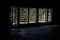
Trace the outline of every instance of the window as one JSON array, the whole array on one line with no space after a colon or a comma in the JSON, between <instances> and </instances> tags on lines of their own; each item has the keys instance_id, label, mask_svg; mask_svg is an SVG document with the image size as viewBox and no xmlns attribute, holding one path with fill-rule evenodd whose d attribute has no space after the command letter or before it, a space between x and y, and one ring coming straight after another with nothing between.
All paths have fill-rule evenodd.
<instances>
[{"instance_id":1,"label":"window","mask_svg":"<svg viewBox=\"0 0 60 40\"><path fill-rule=\"evenodd\" d=\"M38 17L39 15L38 20L39 23L43 22L48 23L46 22L51 22L52 20L52 9L43 8L39 8Z\"/></svg>"},{"instance_id":2,"label":"window","mask_svg":"<svg viewBox=\"0 0 60 40\"><path fill-rule=\"evenodd\" d=\"M13 7L11 7L10 19L10 20L13 25L17 24L17 8Z\"/></svg>"},{"instance_id":3,"label":"window","mask_svg":"<svg viewBox=\"0 0 60 40\"><path fill-rule=\"evenodd\" d=\"M29 11L29 23L36 23L36 8L30 8Z\"/></svg>"},{"instance_id":4,"label":"window","mask_svg":"<svg viewBox=\"0 0 60 40\"><path fill-rule=\"evenodd\" d=\"M18 8L17 7L11 7L10 20L11 20L11 22L14 25L17 24L17 20L19 20L18 22L19 22L19 24L28 24L28 23L35 23L38 22L38 23L47 23L47 22L49 23L50 22L52 21L52 9L51 8L19 8L19 13L18 13ZM38 15L38 21L37 21L37 15ZM19 15L17 16L17 14ZM37 10L38 10L38 11ZM37 14L38 13L38 14ZM19 16L19 17L18 16Z\"/></svg>"},{"instance_id":5,"label":"window","mask_svg":"<svg viewBox=\"0 0 60 40\"><path fill-rule=\"evenodd\" d=\"M27 24L28 22L28 8L20 8L20 24Z\"/></svg>"},{"instance_id":6,"label":"window","mask_svg":"<svg viewBox=\"0 0 60 40\"><path fill-rule=\"evenodd\" d=\"M48 11L48 22L51 22L52 20L52 13L51 15L52 12L50 8Z\"/></svg>"},{"instance_id":7,"label":"window","mask_svg":"<svg viewBox=\"0 0 60 40\"><path fill-rule=\"evenodd\" d=\"M45 8L39 8L38 16L39 16L38 18L38 22L47 22L47 9Z\"/></svg>"}]
</instances>

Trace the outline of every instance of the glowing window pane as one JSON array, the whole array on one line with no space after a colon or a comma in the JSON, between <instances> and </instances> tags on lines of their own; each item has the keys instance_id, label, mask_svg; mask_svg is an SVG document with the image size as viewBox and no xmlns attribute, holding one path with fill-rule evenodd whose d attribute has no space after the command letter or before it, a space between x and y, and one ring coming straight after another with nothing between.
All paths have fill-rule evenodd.
<instances>
[{"instance_id":1,"label":"glowing window pane","mask_svg":"<svg viewBox=\"0 0 60 40\"><path fill-rule=\"evenodd\" d=\"M47 22L47 9L45 8L40 8L39 11L38 18L38 22Z\"/></svg>"},{"instance_id":2,"label":"glowing window pane","mask_svg":"<svg viewBox=\"0 0 60 40\"><path fill-rule=\"evenodd\" d=\"M20 8L20 24L27 24L28 22L28 8Z\"/></svg>"},{"instance_id":3,"label":"glowing window pane","mask_svg":"<svg viewBox=\"0 0 60 40\"><path fill-rule=\"evenodd\" d=\"M17 8L13 7L11 7L10 18L10 20L13 25L17 24Z\"/></svg>"},{"instance_id":4,"label":"glowing window pane","mask_svg":"<svg viewBox=\"0 0 60 40\"><path fill-rule=\"evenodd\" d=\"M51 22L52 20L52 9L48 9L48 22Z\"/></svg>"},{"instance_id":5,"label":"glowing window pane","mask_svg":"<svg viewBox=\"0 0 60 40\"><path fill-rule=\"evenodd\" d=\"M29 23L35 23L36 21L36 8L30 8L29 11Z\"/></svg>"}]
</instances>

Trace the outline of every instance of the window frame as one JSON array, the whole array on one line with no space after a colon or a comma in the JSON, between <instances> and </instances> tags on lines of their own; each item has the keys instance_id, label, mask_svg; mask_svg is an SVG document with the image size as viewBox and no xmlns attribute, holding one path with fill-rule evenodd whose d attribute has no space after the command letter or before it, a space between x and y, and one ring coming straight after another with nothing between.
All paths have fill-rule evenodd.
<instances>
[{"instance_id":1,"label":"window frame","mask_svg":"<svg viewBox=\"0 0 60 40\"><path fill-rule=\"evenodd\" d=\"M29 23L29 8L35 8L33 7L28 7L28 18L28 23L26 24L18 24L20 23L16 24L21 26L26 25L36 25L34 24L38 25L42 25L51 24L52 22L52 21L48 23L49 22L45 23L47 22L40 22L39 24L38 19L38 12L39 10L37 9L40 9L35 7L37 11L36 16L36 23ZM18 17L18 23L19 21L19 16ZM19 8L17 9L22 8L21 7L17 7ZM23 8L27 8L27 7L22 7ZM48 7L47 9L49 9ZM19 13L17 14L19 15ZM52 15L50 16L52 17ZM52 11L52 8L51 9ZM19 10L17 10L17 11L18 11ZM48 13L47 14L48 16ZM51 12L51 14L52 14L52 13ZM51 18L51 19L52 19L53 18Z\"/></svg>"}]
</instances>

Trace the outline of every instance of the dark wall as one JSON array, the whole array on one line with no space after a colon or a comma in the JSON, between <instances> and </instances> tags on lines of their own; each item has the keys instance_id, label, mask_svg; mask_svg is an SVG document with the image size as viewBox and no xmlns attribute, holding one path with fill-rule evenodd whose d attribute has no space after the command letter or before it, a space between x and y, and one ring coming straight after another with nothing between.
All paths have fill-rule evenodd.
<instances>
[{"instance_id":1,"label":"dark wall","mask_svg":"<svg viewBox=\"0 0 60 40\"><path fill-rule=\"evenodd\" d=\"M10 38L9 33L10 32L9 29L10 28L9 21L9 14L10 8L8 7L10 7L8 3L9 2L3 1L1 5L2 7L2 18L1 16L2 20L2 29L3 27L2 31L3 29L2 36L3 34L3 39L8 39L9 40L9 36Z\"/></svg>"}]
</instances>

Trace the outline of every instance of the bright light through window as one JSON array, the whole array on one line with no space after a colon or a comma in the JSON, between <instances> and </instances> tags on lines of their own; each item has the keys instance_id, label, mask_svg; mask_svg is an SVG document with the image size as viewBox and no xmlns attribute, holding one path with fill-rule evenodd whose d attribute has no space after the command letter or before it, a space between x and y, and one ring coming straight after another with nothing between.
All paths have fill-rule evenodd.
<instances>
[{"instance_id":1,"label":"bright light through window","mask_svg":"<svg viewBox=\"0 0 60 40\"><path fill-rule=\"evenodd\" d=\"M30 8L29 11L29 23L36 23L36 8Z\"/></svg>"},{"instance_id":2,"label":"bright light through window","mask_svg":"<svg viewBox=\"0 0 60 40\"><path fill-rule=\"evenodd\" d=\"M11 7L10 18L10 20L13 25L17 24L17 8L13 7Z\"/></svg>"},{"instance_id":3,"label":"bright light through window","mask_svg":"<svg viewBox=\"0 0 60 40\"><path fill-rule=\"evenodd\" d=\"M18 21L18 24L28 24L28 23L35 23L38 22L38 23L47 23L47 22L49 23L50 22L52 21L52 9L51 8L19 8L19 10L18 9L17 7L11 7L11 12L10 12L10 21L13 25L17 24L17 20L20 20ZM37 21L37 17L38 17L38 21ZM39 10L37 11L37 9ZM18 12L18 11L20 11ZM18 15L18 16L17 16ZM37 15L38 15L38 16ZM18 18L18 19L17 19Z\"/></svg>"},{"instance_id":4,"label":"bright light through window","mask_svg":"<svg viewBox=\"0 0 60 40\"><path fill-rule=\"evenodd\" d=\"M38 19L38 22L47 22L47 16L46 18L47 14L47 9L45 8L40 8L39 10L38 17L39 15Z\"/></svg>"},{"instance_id":5,"label":"bright light through window","mask_svg":"<svg viewBox=\"0 0 60 40\"><path fill-rule=\"evenodd\" d=\"M28 8L20 8L20 24L27 24L28 22Z\"/></svg>"},{"instance_id":6,"label":"bright light through window","mask_svg":"<svg viewBox=\"0 0 60 40\"><path fill-rule=\"evenodd\" d=\"M48 22L51 22L52 20L52 9L48 9Z\"/></svg>"}]
</instances>

